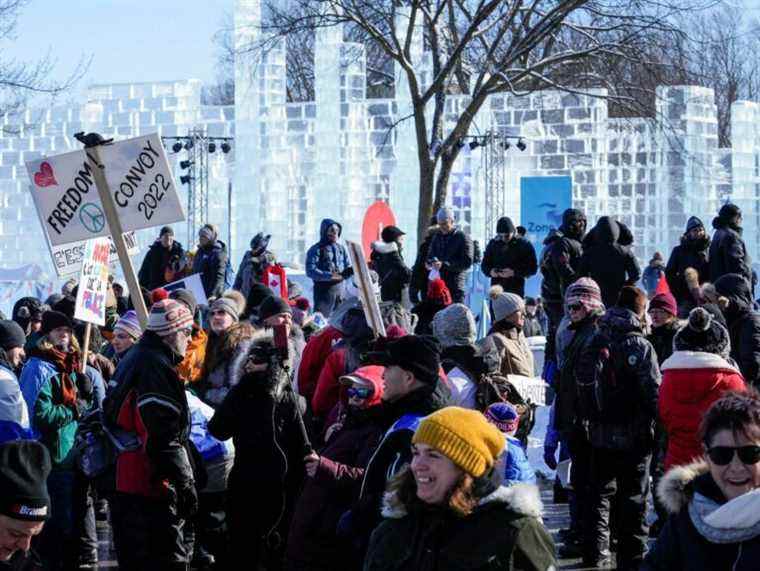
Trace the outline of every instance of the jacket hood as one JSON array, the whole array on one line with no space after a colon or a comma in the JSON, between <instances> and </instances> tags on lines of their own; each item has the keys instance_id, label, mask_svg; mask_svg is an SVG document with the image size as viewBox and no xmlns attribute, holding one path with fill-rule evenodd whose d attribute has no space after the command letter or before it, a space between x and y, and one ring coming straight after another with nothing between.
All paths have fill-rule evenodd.
<instances>
[{"instance_id":1,"label":"jacket hood","mask_svg":"<svg viewBox=\"0 0 760 571\"><path fill-rule=\"evenodd\" d=\"M753 305L753 300L750 285L746 279L741 274L726 274L717 279L713 284L717 293L726 298L741 311L749 311Z\"/></svg>"},{"instance_id":2,"label":"jacket hood","mask_svg":"<svg viewBox=\"0 0 760 571\"><path fill-rule=\"evenodd\" d=\"M563 232L559 229L551 229L547 235L543 242L544 245L548 245L564 237Z\"/></svg>"},{"instance_id":3,"label":"jacket hood","mask_svg":"<svg viewBox=\"0 0 760 571\"><path fill-rule=\"evenodd\" d=\"M381 240L371 242L371 249L379 254L387 254L397 252L399 251L397 242L391 242L387 243Z\"/></svg>"},{"instance_id":4,"label":"jacket hood","mask_svg":"<svg viewBox=\"0 0 760 571\"><path fill-rule=\"evenodd\" d=\"M735 364L716 354L696 351L675 351L661 366L661 371L682 369L683 370L695 370L702 369L721 370L739 373L739 371Z\"/></svg>"},{"instance_id":5,"label":"jacket hood","mask_svg":"<svg viewBox=\"0 0 760 571\"><path fill-rule=\"evenodd\" d=\"M479 503L479 507L501 504L507 509L522 515L536 518L540 518L543 512L543 506L538 488L534 484L518 483L511 486L500 486L490 494L482 498ZM385 492L383 500L382 514L384 518L395 519L400 519L408 515L408 507L400 501L394 492Z\"/></svg>"},{"instance_id":6,"label":"jacket hood","mask_svg":"<svg viewBox=\"0 0 760 571\"><path fill-rule=\"evenodd\" d=\"M661 365L661 370L669 383L673 383L672 398L681 403L701 403L716 390L724 375L740 375L738 368L731 362L718 355L710 353L690 351L676 351Z\"/></svg>"},{"instance_id":7,"label":"jacket hood","mask_svg":"<svg viewBox=\"0 0 760 571\"><path fill-rule=\"evenodd\" d=\"M683 234L680 239L680 244L684 247L688 249L692 250L696 252L705 252L709 249L711 242L710 237L706 235L702 237L697 239L693 239L689 238L687 234Z\"/></svg>"},{"instance_id":8,"label":"jacket hood","mask_svg":"<svg viewBox=\"0 0 760 571\"><path fill-rule=\"evenodd\" d=\"M599 321L600 328L604 329L612 336L622 336L632 332L636 332L641 333L643 330L643 326L639 318L630 310L614 306L612 306Z\"/></svg>"},{"instance_id":9,"label":"jacket hood","mask_svg":"<svg viewBox=\"0 0 760 571\"><path fill-rule=\"evenodd\" d=\"M620 234L620 227L616 221L610 217L606 216L602 216L598 221L596 225L597 240L598 239L600 243L614 244L618 241Z\"/></svg>"},{"instance_id":10,"label":"jacket hood","mask_svg":"<svg viewBox=\"0 0 760 571\"><path fill-rule=\"evenodd\" d=\"M384 367L373 365L368 365L357 369L349 376L357 376L371 385L374 391L369 401L366 402L366 408L372 407L380 404L382 397L384 388L383 379L383 375Z\"/></svg>"},{"instance_id":11,"label":"jacket hood","mask_svg":"<svg viewBox=\"0 0 760 571\"><path fill-rule=\"evenodd\" d=\"M334 310L329 319L329 324L343 334L345 333L343 324L343 320L348 312L353 309L357 309L361 310L362 308L361 302L358 297L350 297L346 299Z\"/></svg>"},{"instance_id":12,"label":"jacket hood","mask_svg":"<svg viewBox=\"0 0 760 571\"><path fill-rule=\"evenodd\" d=\"M658 486L657 495L671 514L678 514L686 507L690 519L696 530L709 542L719 544L738 543L756 538L760 535L760 489L742 495L730 501L726 501L710 475L707 463L702 461L674 468L665 475Z\"/></svg>"},{"instance_id":13,"label":"jacket hood","mask_svg":"<svg viewBox=\"0 0 760 571\"><path fill-rule=\"evenodd\" d=\"M498 220L496 230L497 234L512 234L516 233L516 229L514 224L512 220L508 217L502 217Z\"/></svg>"},{"instance_id":14,"label":"jacket hood","mask_svg":"<svg viewBox=\"0 0 760 571\"><path fill-rule=\"evenodd\" d=\"M257 361L261 361L261 355L276 348L272 329L255 330L252 336L241 343L241 350L236 354L230 367L230 387L235 386L246 376L255 375L263 390L272 394L279 396L289 381L289 377L285 371L281 369L280 374L272 374L269 370L265 373L248 373L244 370L244 366L250 357L257 356ZM290 360L295 353L292 338L288 340Z\"/></svg>"},{"instance_id":15,"label":"jacket hood","mask_svg":"<svg viewBox=\"0 0 760 571\"><path fill-rule=\"evenodd\" d=\"M338 236L340 237L342 234L342 225L334 220L332 219L326 218L322 220L320 227L320 242L324 244L327 240L327 231L332 225L336 225L338 228Z\"/></svg>"}]
</instances>

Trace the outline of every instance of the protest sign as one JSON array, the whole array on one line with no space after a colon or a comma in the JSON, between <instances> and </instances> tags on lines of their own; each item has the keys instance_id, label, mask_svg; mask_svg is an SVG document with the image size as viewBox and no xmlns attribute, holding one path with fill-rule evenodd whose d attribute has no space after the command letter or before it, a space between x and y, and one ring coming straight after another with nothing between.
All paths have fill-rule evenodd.
<instances>
[{"instance_id":1,"label":"protest sign","mask_svg":"<svg viewBox=\"0 0 760 571\"><path fill-rule=\"evenodd\" d=\"M77 243L55 246L48 244L55 269L58 277L65 277L79 273L81 269L87 241L77 242ZM136 236L134 232L129 232L123 236L130 256L136 255L139 251ZM109 235L108 239L110 244L109 264L113 264L118 262L118 256L116 248Z\"/></svg>"},{"instance_id":2,"label":"protest sign","mask_svg":"<svg viewBox=\"0 0 760 571\"><path fill-rule=\"evenodd\" d=\"M368 267L365 260L361 245L347 240L346 244L354 272L353 280L357 284L359 292L359 297L367 317L368 323L373 330L376 336L386 337L386 331L377 299L374 293Z\"/></svg>"},{"instance_id":3,"label":"protest sign","mask_svg":"<svg viewBox=\"0 0 760 571\"><path fill-rule=\"evenodd\" d=\"M26 165L32 184L32 195L39 217L52 245L57 246L108 235L116 230L109 227L105 208L96 188L96 173L104 173L107 187L123 232L168 224L183 221L185 217L159 134L144 136L54 156L27 161Z\"/></svg>"},{"instance_id":4,"label":"protest sign","mask_svg":"<svg viewBox=\"0 0 760 571\"><path fill-rule=\"evenodd\" d=\"M105 325L106 302L108 287L109 261L110 242L108 238L98 238L87 241L81 270L74 315L75 319L102 326Z\"/></svg>"},{"instance_id":5,"label":"protest sign","mask_svg":"<svg viewBox=\"0 0 760 571\"><path fill-rule=\"evenodd\" d=\"M192 274L192 275L177 281L162 286L166 291L170 292L177 289L184 289L190 291L194 296L198 305L208 305L208 301L202 283L200 274Z\"/></svg>"},{"instance_id":6,"label":"protest sign","mask_svg":"<svg viewBox=\"0 0 760 571\"><path fill-rule=\"evenodd\" d=\"M507 377L509 381L515 388L518 392L525 400L537 405L546 405L546 383L541 377L528 377L520 375L515 375L509 374Z\"/></svg>"}]
</instances>

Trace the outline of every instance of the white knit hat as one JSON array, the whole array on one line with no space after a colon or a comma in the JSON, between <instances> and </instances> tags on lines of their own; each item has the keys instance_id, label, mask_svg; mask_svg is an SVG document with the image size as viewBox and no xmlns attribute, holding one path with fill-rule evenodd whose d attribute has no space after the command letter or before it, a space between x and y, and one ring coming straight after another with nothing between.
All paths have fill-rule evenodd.
<instances>
[{"instance_id":1,"label":"white knit hat","mask_svg":"<svg viewBox=\"0 0 760 571\"><path fill-rule=\"evenodd\" d=\"M502 287L497 285L492 287L489 292L491 300L491 306L494 318L494 322L498 322L519 310L524 310L524 301L519 295L504 291Z\"/></svg>"},{"instance_id":2,"label":"white knit hat","mask_svg":"<svg viewBox=\"0 0 760 571\"><path fill-rule=\"evenodd\" d=\"M147 330L152 331L163 337L168 336L178 331L191 328L193 323L193 317L187 307L183 304L171 299L167 299L157 302L152 306L148 321Z\"/></svg>"}]
</instances>

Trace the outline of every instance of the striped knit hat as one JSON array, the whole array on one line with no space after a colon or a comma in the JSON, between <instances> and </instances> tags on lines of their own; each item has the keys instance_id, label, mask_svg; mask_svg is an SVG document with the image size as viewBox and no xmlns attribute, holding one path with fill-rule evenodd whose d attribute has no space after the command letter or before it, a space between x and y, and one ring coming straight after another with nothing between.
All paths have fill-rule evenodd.
<instances>
[{"instance_id":1,"label":"striped knit hat","mask_svg":"<svg viewBox=\"0 0 760 571\"><path fill-rule=\"evenodd\" d=\"M142 329L137 315L134 310L129 310L121 316L114 327L114 331L119 329L122 330L135 339L139 339L142 334Z\"/></svg>"},{"instance_id":2,"label":"striped knit hat","mask_svg":"<svg viewBox=\"0 0 760 571\"><path fill-rule=\"evenodd\" d=\"M158 302L152 306L148 321L147 330L152 331L163 337L168 336L181 330L191 328L193 323L193 318L187 307L183 304L171 299L166 299Z\"/></svg>"},{"instance_id":3,"label":"striped knit hat","mask_svg":"<svg viewBox=\"0 0 760 571\"><path fill-rule=\"evenodd\" d=\"M565 307L569 306L575 303L581 303L589 313L603 313L605 310L602 300L600 288L594 280L588 277L584 277L577 280L567 288L565 296Z\"/></svg>"}]
</instances>

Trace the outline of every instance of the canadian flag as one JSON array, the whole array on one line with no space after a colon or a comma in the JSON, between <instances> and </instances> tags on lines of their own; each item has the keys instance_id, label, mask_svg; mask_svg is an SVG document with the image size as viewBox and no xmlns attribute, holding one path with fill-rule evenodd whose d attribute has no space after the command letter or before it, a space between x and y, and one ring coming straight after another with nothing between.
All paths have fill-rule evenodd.
<instances>
[{"instance_id":1,"label":"canadian flag","mask_svg":"<svg viewBox=\"0 0 760 571\"><path fill-rule=\"evenodd\" d=\"M263 275L263 282L275 295L287 300L288 296L287 280L285 268L278 264L266 266Z\"/></svg>"}]
</instances>

